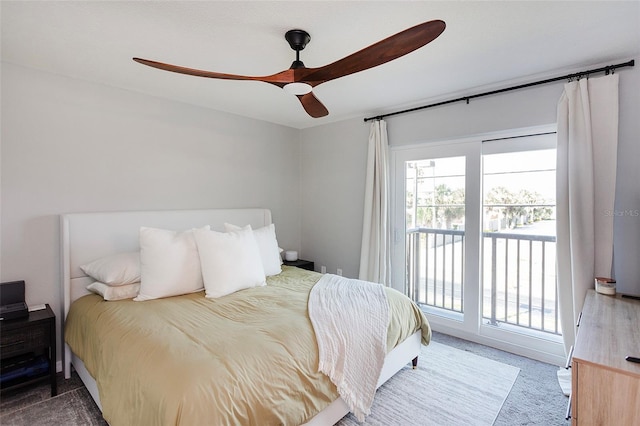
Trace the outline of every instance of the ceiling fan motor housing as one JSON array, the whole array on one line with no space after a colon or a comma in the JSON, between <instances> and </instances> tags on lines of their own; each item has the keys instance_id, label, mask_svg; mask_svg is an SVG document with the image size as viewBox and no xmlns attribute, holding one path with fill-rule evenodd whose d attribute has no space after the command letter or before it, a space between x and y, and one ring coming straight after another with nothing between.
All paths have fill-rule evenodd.
<instances>
[{"instance_id":1,"label":"ceiling fan motor housing","mask_svg":"<svg viewBox=\"0 0 640 426\"><path fill-rule=\"evenodd\" d=\"M310 40L310 35L306 31L298 29L294 29L286 32L285 34L285 38L288 42L291 48L296 51L296 60L291 64L290 69L297 69L305 67L303 62L299 58L299 52L304 49Z\"/></svg>"},{"instance_id":2,"label":"ceiling fan motor housing","mask_svg":"<svg viewBox=\"0 0 640 426\"><path fill-rule=\"evenodd\" d=\"M286 32L285 38L288 42L290 46L293 50L298 51L303 50L310 41L310 35L306 31L298 29L293 29Z\"/></svg>"}]
</instances>

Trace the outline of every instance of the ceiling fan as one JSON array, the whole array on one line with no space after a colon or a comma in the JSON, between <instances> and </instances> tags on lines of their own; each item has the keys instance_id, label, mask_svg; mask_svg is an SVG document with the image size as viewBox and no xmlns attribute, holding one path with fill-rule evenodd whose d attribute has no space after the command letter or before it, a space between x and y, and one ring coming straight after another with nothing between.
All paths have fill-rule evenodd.
<instances>
[{"instance_id":1,"label":"ceiling fan","mask_svg":"<svg viewBox=\"0 0 640 426\"><path fill-rule=\"evenodd\" d=\"M295 29L286 32L285 38L296 53L296 59L288 69L272 75L264 76L246 76L214 72L195 69L138 58L132 58L136 62L163 70L189 75L220 79L261 81L275 85L298 97L304 109L311 117L318 118L328 115L328 109L312 94L312 88L328 81L365 70L385 63L405 55L427 44L437 38L445 29L445 22L441 20L433 20L415 26L400 32L330 64L316 68L306 68L300 58L300 53L310 41L310 36L305 30Z\"/></svg>"}]
</instances>

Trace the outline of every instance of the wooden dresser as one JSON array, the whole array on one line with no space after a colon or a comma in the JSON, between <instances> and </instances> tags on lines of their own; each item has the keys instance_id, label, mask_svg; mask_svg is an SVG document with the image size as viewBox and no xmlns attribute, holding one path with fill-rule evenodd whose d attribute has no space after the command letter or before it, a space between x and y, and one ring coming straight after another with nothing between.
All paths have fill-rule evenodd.
<instances>
[{"instance_id":1,"label":"wooden dresser","mask_svg":"<svg viewBox=\"0 0 640 426\"><path fill-rule=\"evenodd\" d=\"M640 301L599 294L589 289L581 315L572 361L572 425L640 425L640 364L625 361L627 355L640 357Z\"/></svg>"}]
</instances>

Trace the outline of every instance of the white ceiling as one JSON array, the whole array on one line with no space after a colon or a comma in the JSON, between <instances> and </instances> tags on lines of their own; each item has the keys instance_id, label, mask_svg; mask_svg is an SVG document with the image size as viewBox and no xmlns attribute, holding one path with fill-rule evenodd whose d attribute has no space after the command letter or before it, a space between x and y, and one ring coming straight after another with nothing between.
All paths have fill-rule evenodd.
<instances>
[{"instance_id":1,"label":"white ceiling","mask_svg":"<svg viewBox=\"0 0 640 426\"><path fill-rule=\"evenodd\" d=\"M1 5L2 61L125 89L298 128L304 128L348 118L371 116L455 94L475 94L478 88L499 87L510 81L523 81L558 70L574 69L616 60L634 59L640 50L640 2L577 1L447 1L443 2L351 1L214 2L154 1L3 1ZM296 56L284 39L284 33L291 28L302 28L310 33L312 40L300 56L307 67L317 67L330 63L411 26L434 19L443 19L447 25L445 32L432 43L408 55L378 67L322 84L313 91L329 110L327 118L315 119L308 116L295 98L274 86L260 82L219 80L182 75L150 68L131 61L134 56L188 67L244 75L268 75L287 69Z\"/></svg>"}]
</instances>

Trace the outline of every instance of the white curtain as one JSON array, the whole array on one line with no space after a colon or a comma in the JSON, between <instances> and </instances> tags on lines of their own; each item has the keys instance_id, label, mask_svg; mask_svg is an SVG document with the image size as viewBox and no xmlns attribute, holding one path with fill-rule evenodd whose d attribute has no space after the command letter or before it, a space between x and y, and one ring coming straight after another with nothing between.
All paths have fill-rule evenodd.
<instances>
[{"instance_id":1,"label":"white curtain","mask_svg":"<svg viewBox=\"0 0 640 426\"><path fill-rule=\"evenodd\" d=\"M566 84L558 105L557 162L557 272L559 305L565 351L575 342L576 322L583 305L587 290L594 287L594 277L599 276L612 277L613 239L613 216L616 173L618 130L618 78L616 74L599 78L585 78Z\"/></svg>"},{"instance_id":2,"label":"white curtain","mask_svg":"<svg viewBox=\"0 0 640 426\"><path fill-rule=\"evenodd\" d=\"M376 282L386 285L390 285L390 251L389 202L388 143L386 122L382 120L376 120L371 124L369 140L364 209L363 225L359 279Z\"/></svg>"}]
</instances>

